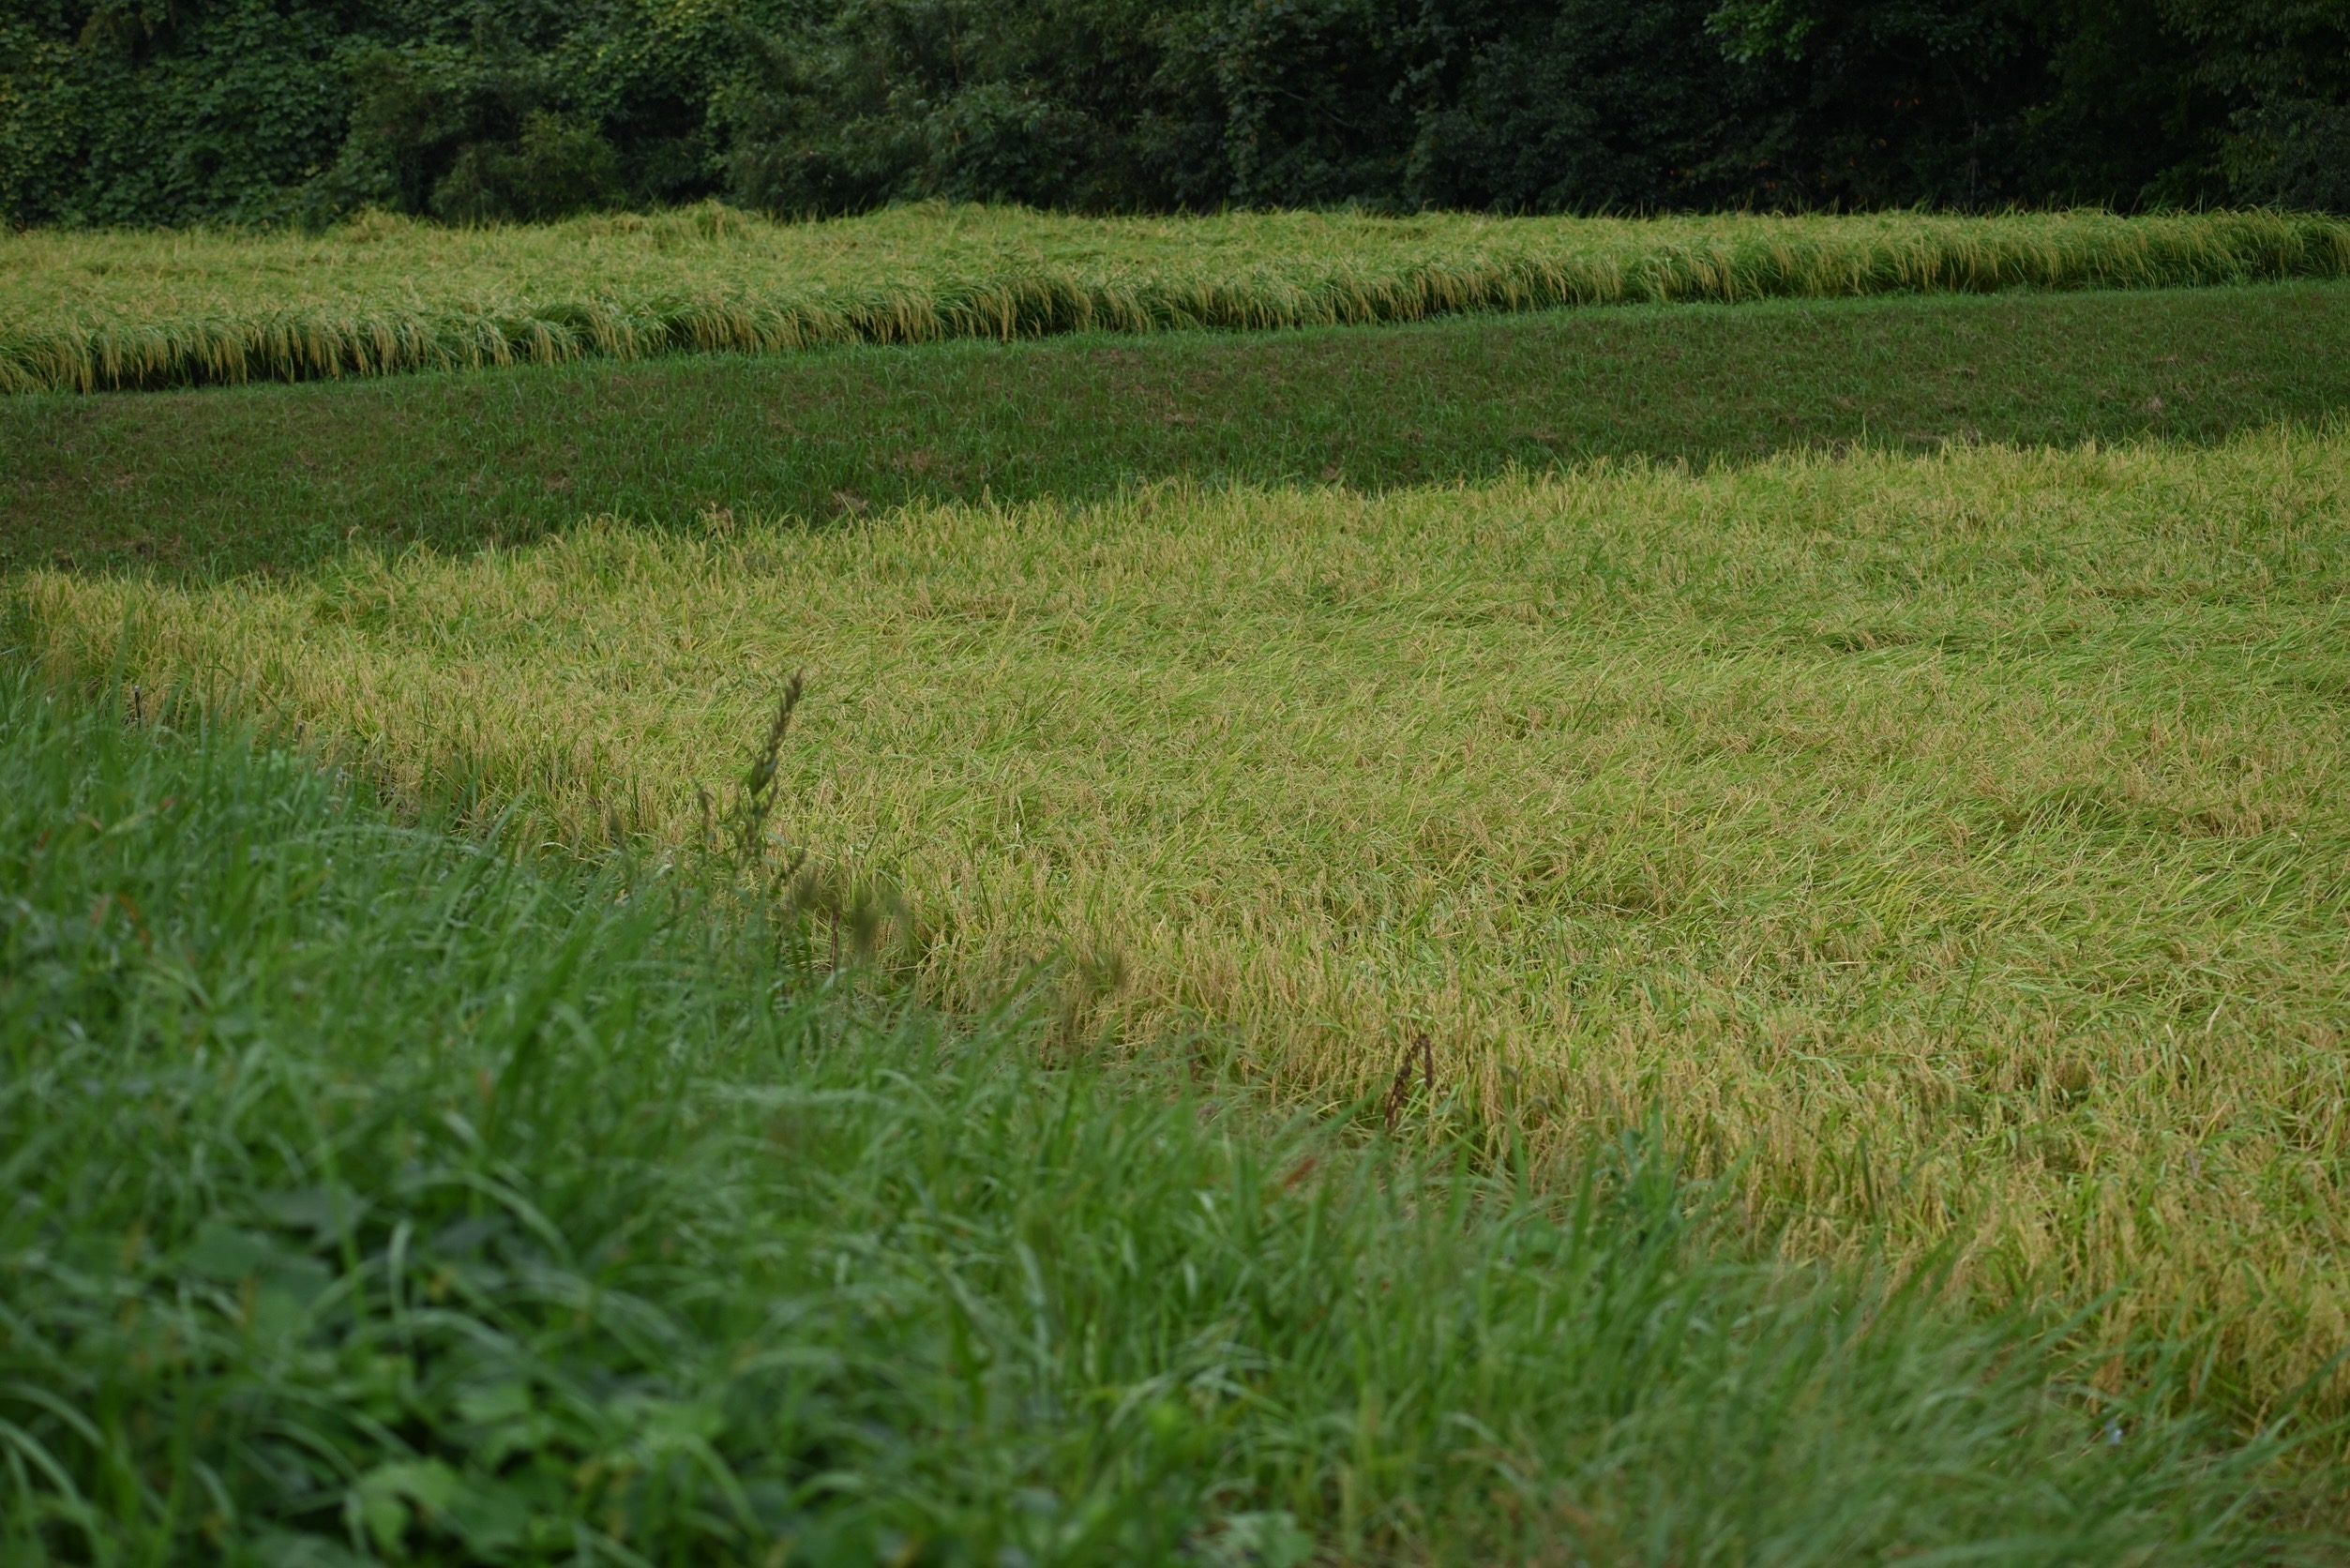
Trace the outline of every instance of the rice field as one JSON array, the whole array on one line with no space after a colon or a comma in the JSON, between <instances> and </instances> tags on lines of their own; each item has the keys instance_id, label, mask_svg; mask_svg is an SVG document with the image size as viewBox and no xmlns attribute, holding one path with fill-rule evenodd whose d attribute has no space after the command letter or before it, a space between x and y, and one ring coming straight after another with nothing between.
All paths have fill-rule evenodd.
<instances>
[{"instance_id":1,"label":"rice field","mask_svg":"<svg viewBox=\"0 0 2350 1568\"><path fill-rule=\"evenodd\" d=\"M524 550L355 556L301 580L189 586L33 571L13 582L18 635L54 678L189 696L292 731L416 810L453 801L566 845L689 846L792 671L811 683L784 767L786 830L828 876L890 883L910 912L895 959L931 1003L983 1009L1046 966L1061 1050L1191 1063L1312 1107L1370 1106L1424 1049L1445 1121L1559 1158L1583 1137L1651 1119L1791 1257L1942 1262L1969 1297L2083 1309L2089 1344L2161 1339L2199 1367L2194 1398L2249 1419L2316 1377L2339 1411L2350 1289L2350 432L2266 430L2212 446L1952 447L1936 456L1798 454L1705 473L1632 462L1387 493L1163 485L1101 504L917 507L818 531L715 514L683 533L597 523Z\"/></svg>"},{"instance_id":2,"label":"rice field","mask_svg":"<svg viewBox=\"0 0 2350 1568\"><path fill-rule=\"evenodd\" d=\"M2093 212L1950 219L1920 214L1611 219L1259 214L1125 220L1058 218L1010 209L910 207L847 220L780 224L712 205L664 215L588 218L549 226L451 230L371 214L327 234L27 233L0 236L0 391L87 390L346 375L716 350L777 353L821 344L1018 337L1068 331L1277 327L1406 320L1450 312L1646 302L1843 296L1883 293L2203 285L2350 273L2350 222L2262 211L2126 218Z\"/></svg>"},{"instance_id":3,"label":"rice field","mask_svg":"<svg viewBox=\"0 0 2350 1568\"><path fill-rule=\"evenodd\" d=\"M76 698L4 670L0 671L0 1140L10 1186L0 1214L0 1557L11 1562L1036 1564L1038 1568L1303 1568L1308 1563L1854 1564L1944 1559L2013 1568L2319 1566L2337 1560L2306 1514L2312 1428L2235 1438L2178 1401L2180 1358L2136 1386L2099 1393L2033 1313L1971 1319L1882 1277L1756 1262L1711 1192L1650 1138L1595 1139L1564 1183L1532 1184L1523 1166L1469 1169L1142 1065L1044 1063L1020 1013L942 1020L810 954L806 928L763 918L697 865L567 864L505 841L408 829L296 754L111 690Z\"/></svg>"}]
</instances>

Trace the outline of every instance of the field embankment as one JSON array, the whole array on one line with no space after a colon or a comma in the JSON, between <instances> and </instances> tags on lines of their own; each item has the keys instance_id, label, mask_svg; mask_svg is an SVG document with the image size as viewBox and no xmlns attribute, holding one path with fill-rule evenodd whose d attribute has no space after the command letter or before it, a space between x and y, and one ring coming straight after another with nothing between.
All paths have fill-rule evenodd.
<instances>
[{"instance_id":1,"label":"field embankment","mask_svg":"<svg viewBox=\"0 0 2350 1568\"><path fill-rule=\"evenodd\" d=\"M1561 1147L1656 1109L1702 1169L1735 1173L1747 1212L1803 1254L1954 1249L1960 1281L1996 1294L2107 1300L2098 1333L2168 1334L2210 1356L2203 1399L2260 1410L2345 1349L2350 905L2350 438L2257 434L2216 447L1797 457L1701 475L1625 467L1383 496L1161 489L1099 507L921 509L821 533L743 524L680 537L599 526L526 551L351 562L309 582L186 588L38 573L19 580L30 637L53 672L190 692L289 724L401 795L477 798L565 838L682 841L787 671L806 666L818 692L787 770L792 822L821 858L902 882L923 925L908 960L939 1003L982 1004L1038 957L1069 952L1066 1036L1149 1044L1313 1102L1374 1093L1424 1035L1443 1097Z\"/></svg>"},{"instance_id":2,"label":"field embankment","mask_svg":"<svg viewBox=\"0 0 2350 1568\"><path fill-rule=\"evenodd\" d=\"M717 355L98 398L42 394L0 402L0 565L145 569L178 578L302 570L352 546L520 544L601 513L660 527L691 526L704 514L823 520L931 501L1095 501L1176 476L1209 486L1332 482L1371 492L1621 456L1705 463L1813 446L1930 450L1947 443L2214 442L2249 428L2350 411L2350 284L2300 282L2222 289L1889 297L1464 317L1402 326L845 349L778 356Z\"/></svg>"},{"instance_id":3,"label":"field embankment","mask_svg":"<svg viewBox=\"0 0 2350 1568\"><path fill-rule=\"evenodd\" d=\"M177 732L119 690L79 708L0 672L0 1133L11 1199L0 1214L0 1547L20 1560L1030 1562L1047 1568L1137 1563L1896 1561L1942 1548L2004 1565L2321 1561L2316 1541L2280 1539L2280 1443L2228 1446L2164 1408L2172 1382L2101 1399L2022 1317L1974 1324L1854 1277L1755 1265L1650 1146L1595 1147L1565 1190L1438 1171L1406 1155L1091 1070L1043 1070L1014 1028L949 1029L784 956L716 880L564 866L390 824L311 768L232 732Z\"/></svg>"},{"instance_id":4,"label":"field embankment","mask_svg":"<svg viewBox=\"0 0 2350 1568\"><path fill-rule=\"evenodd\" d=\"M709 350L776 352L825 344L1196 327L1253 328L1401 321L1454 312L1646 302L2231 283L2350 273L2350 221L2255 211L2127 218L2095 212L1949 218L1920 214L1586 219L1438 215L1395 219L1292 213L1149 219L1064 219L1009 209L911 207L844 220L790 225L708 206L659 216L581 219L550 226L452 230L374 217L324 235L38 232L0 236L0 391L74 390L319 377Z\"/></svg>"}]
</instances>

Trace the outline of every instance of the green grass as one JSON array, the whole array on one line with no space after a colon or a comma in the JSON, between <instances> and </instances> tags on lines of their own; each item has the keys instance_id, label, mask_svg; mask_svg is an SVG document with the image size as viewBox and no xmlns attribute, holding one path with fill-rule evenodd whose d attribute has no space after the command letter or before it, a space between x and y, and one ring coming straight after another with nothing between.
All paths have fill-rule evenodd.
<instances>
[{"instance_id":1,"label":"green grass","mask_svg":"<svg viewBox=\"0 0 2350 1568\"><path fill-rule=\"evenodd\" d=\"M1022 337L1066 331L1337 324L1548 306L2043 288L2162 287L2341 275L2350 270L2350 222L2260 211L2126 218L2094 212L1952 218L1919 214L1619 219L1256 214L1182 219L1083 219L1006 209L912 207L825 223L777 224L711 205L651 218L602 217L535 228L446 230L375 216L324 235L185 233L25 234L0 236L0 392L134 387L731 349L769 353L829 343Z\"/></svg>"},{"instance_id":2,"label":"green grass","mask_svg":"<svg viewBox=\"0 0 2350 1568\"><path fill-rule=\"evenodd\" d=\"M2226 289L1659 307L1243 336L1083 337L1032 343L847 349L764 358L732 355L115 397L40 396L0 401L0 568L43 563L193 575L305 568L356 544L463 549L528 540L599 513L676 527L713 511L813 519L946 500L1090 502L1169 476L1213 484L1336 481L1370 491L1609 457L1741 460L1779 449L1860 444L1918 450L1952 440L2065 445L2153 438L2203 443L2277 419L2314 420L2350 405L2350 287L2300 283Z\"/></svg>"},{"instance_id":3,"label":"green grass","mask_svg":"<svg viewBox=\"0 0 2350 1568\"><path fill-rule=\"evenodd\" d=\"M1847 1276L1742 1263L1707 1207L1640 1138L1592 1150L1563 1187L1441 1167L1099 1068L1044 1069L1009 1022L947 1030L791 955L803 951L692 867L557 866L390 823L299 759L220 731L125 724L130 693L80 708L9 674L0 681L0 1138L11 1196L0 1221L0 1545L8 1561L1262 1564L1322 1561L2219 1563L2319 1560L2323 1544L2275 1537L2274 1440L2231 1450L2163 1409L2179 1392L2166 1375L2118 1398L2090 1395L2017 1317L1974 1325Z\"/></svg>"},{"instance_id":4,"label":"green grass","mask_svg":"<svg viewBox=\"0 0 2350 1568\"><path fill-rule=\"evenodd\" d=\"M1980 1300L2099 1303L2092 1338L2186 1337L2207 1357L2198 1398L2252 1416L2349 1347L2350 1119L2344 1053L2350 917L2350 436L2256 433L2213 447L1791 456L1701 475L1629 466L1370 497L1342 491L1151 490L1101 506L916 510L836 529L581 530L523 551L347 561L309 580L191 586L33 573L16 584L34 645L61 678L188 687L228 709L272 716L406 800L469 794L566 842L679 843L783 676L805 665L817 691L788 776L808 841L837 863L901 884L920 923L903 960L936 1004L983 1008L1041 956L1072 955L1062 1037L1219 1064L1296 1103L1347 1106L1378 1091L1421 1035L1463 1114L1556 1152L1658 1110L1674 1143L1797 1255L1916 1259L1955 1249L1954 1281Z\"/></svg>"}]
</instances>

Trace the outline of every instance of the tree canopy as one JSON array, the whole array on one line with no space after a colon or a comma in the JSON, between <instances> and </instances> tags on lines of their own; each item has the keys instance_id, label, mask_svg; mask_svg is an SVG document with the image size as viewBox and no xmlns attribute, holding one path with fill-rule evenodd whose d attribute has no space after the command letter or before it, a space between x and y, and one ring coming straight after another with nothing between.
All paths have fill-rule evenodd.
<instances>
[{"instance_id":1,"label":"tree canopy","mask_svg":"<svg viewBox=\"0 0 2350 1568\"><path fill-rule=\"evenodd\" d=\"M1626 211L1720 207L2254 203L2350 210L2350 0L9 0L0 20L0 214L17 225L321 221L370 205L474 221L716 197L776 212L843 212L907 199L996 200L1096 212L1348 203L1380 210Z\"/></svg>"}]
</instances>

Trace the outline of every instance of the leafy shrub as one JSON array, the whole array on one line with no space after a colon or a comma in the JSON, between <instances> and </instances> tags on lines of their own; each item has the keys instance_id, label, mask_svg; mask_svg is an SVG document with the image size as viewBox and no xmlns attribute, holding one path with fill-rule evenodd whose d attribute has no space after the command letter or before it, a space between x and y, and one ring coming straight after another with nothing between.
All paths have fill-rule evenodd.
<instances>
[{"instance_id":1,"label":"leafy shrub","mask_svg":"<svg viewBox=\"0 0 2350 1568\"><path fill-rule=\"evenodd\" d=\"M618 157L594 128L542 109L525 114L514 150L475 142L462 148L449 173L435 183L430 204L435 216L459 221L508 218L542 219L614 204L620 190Z\"/></svg>"}]
</instances>

